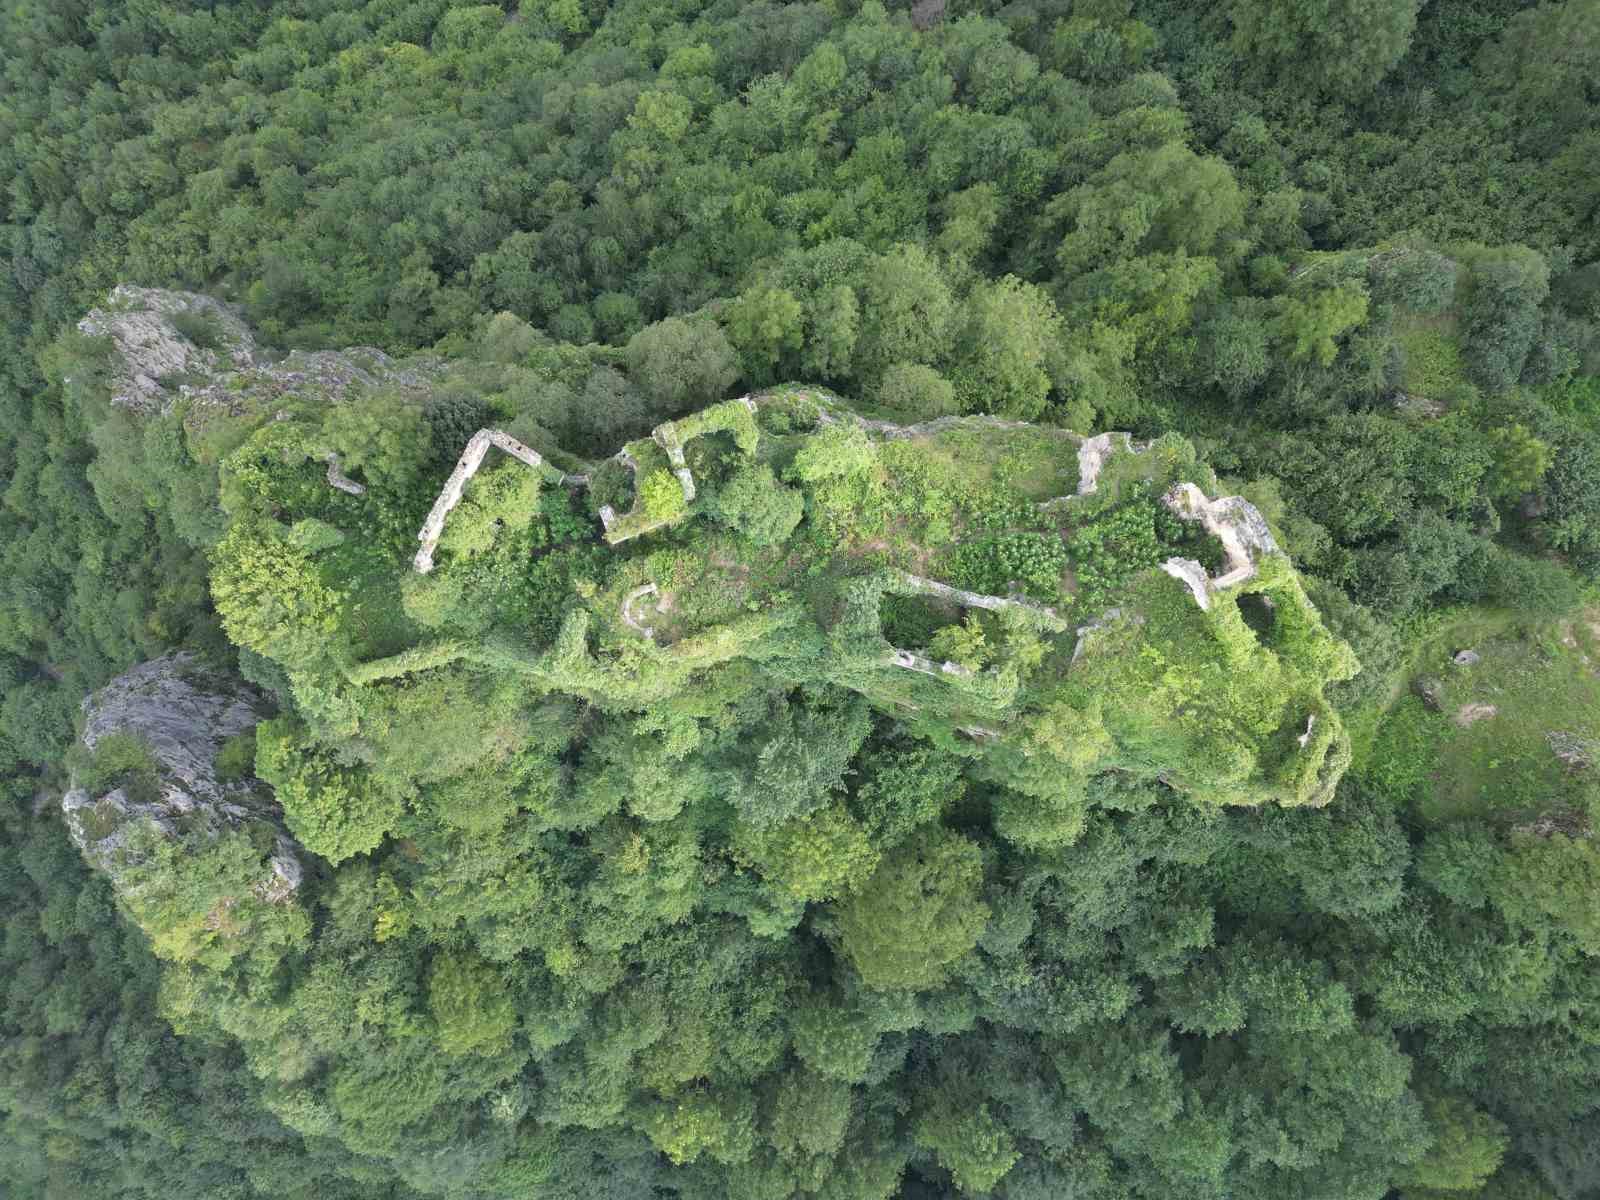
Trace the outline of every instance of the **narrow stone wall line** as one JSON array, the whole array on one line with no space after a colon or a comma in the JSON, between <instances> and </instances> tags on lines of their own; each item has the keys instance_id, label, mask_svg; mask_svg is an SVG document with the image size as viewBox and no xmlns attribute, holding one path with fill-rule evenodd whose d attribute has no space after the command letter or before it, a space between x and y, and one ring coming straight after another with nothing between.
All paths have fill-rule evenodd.
<instances>
[{"instance_id":1,"label":"narrow stone wall line","mask_svg":"<svg viewBox=\"0 0 1600 1200\"><path fill-rule=\"evenodd\" d=\"M910 651L896 648L891 650L885 659L886 665L934 676L952 676L960 678L971 678L974 673L972 669L951 661L939 663Z\"/></svg>"},{"instance_id":2,"label":"narrow stone wall line","mask_svg":"<svg viewBox=\"0 0 1600 1200\"><path fill-rule=\"evenodd\" d=\"M620 608L621 618L625 624L649 640L654 639L654 630L635 617L631 611L638 602L646 597L659 594L657 583L649 582L627 593Z\"/></svg>"},{"instance_id":3,"label":"narrow stone wall line","mask_svg":"<svg viewBox=\"0 0 1600 1200\"><path fill-rule=\"evenodd\" d=\"M1308 717L1305 732L1297 736L1297 742L1301 749L1305 749L1311 739L1316 723L1316 713L1312 712Z\"/></svg>"},{"instance_id":4,"label":"narrow stone wall line","mask_svg":"<svg viewBox=\"0 0 1600 1200\"><path fill-rule=\"evenodd\" d=\"M1255 576L1262 555L1278 553L1279 549L1267 523L1255 506L1238 496L1210 499L1194 484L1185 482L1174 485L1163 497L1163 504L1182 520L1199 523L1222 544L1227 560L1227 570L1219 576L1209 578L1201 564L1191 559L1170 558L1162 565L1162 569L1188 586L1202 609L1209 609L1213 592L1244 583Z\"/></svg>"},{"instance_id":5,"label":"narrow stone wall line","mask_svg":"<svg viewBox=\"0 0 1600 1200\"><path fill-rule=\"evenodd\" d=\"M421 546L413 561L414 570L424 575L434 569L433 555L443 531L446 518L461 500L465 486L478 471L491 446L499 448L535 470L544 468L544 459L533 450L509 435L497 430L481 429L469 439L457 464L443 486L418 535Z\"/></svg>"},{"instance_id":6,"label":"narrow stone wall line","mask_svg":"<svg viewBox=\"0 0 1600 1200\"><path fill-rule=\"evenodd\" d=\"M1002 418L985 414L968 414L942 417L910 425L903 425L884 420L855 417L856 422L870 432L878 433L889 439L905 439L935 434L953 429L971 428L984 429L1020 429L1037 427L1033 423Z\"/></svg>"},{"instance_id":7,"label":"narrow stone wall line","mask_svg":"<svg viewBox=\"0 0 1600 1200\"><path fill-rule=\"evenodd\" d=\"M359 497L365 495L366 489L363 485L347 477L341 470L337 453L330 451L323 456L327 466L327 481L331 486L348 494Z\"/></svg>"},{"instance_id":8,"label":"narrow stone wall line","mask_svg":"<svg viewBox=\"0 0 1600 1200\"><path fill-rule=\"evenodd\" d=\"M902 583L919 593L955 602L965 607L975 607L997 612L1010 608L1022 608L1059 621L1060 617L1056 609L1038 602L1018 597L1002 597L971 592L931 579L901 572L898 576Z\"/></svg>"}]
</instances>

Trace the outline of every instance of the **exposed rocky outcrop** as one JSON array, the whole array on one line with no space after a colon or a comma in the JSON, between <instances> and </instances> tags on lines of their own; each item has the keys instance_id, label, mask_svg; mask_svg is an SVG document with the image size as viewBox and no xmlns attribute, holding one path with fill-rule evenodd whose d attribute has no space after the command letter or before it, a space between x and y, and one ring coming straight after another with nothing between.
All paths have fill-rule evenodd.
<instances>
[{"instance_id":1,"label":"exposed rocky outcrop","mask_svg":"<svg viewBox=\"0 0 1600 1200\"><path fill-rule=\"evenodd\" d=\"M259 899L284 900L298 888L303 873L298 848L281 827L278 812L265 785L254 779L226 780L220 777L216 760L229 739L249 731L270 712L270 703L256 689L234 677L205 669L191 653L178 652L138 665L84 700L83 745L93 752L111 737L127 738L143 760L138 783L121 783L95 795L76 780L62 802L70 834L90 862L118 880L132 832L139 825L152 826L168 837L212 837L230 827L259 826L271 842L270 868L254 886Z\"/></svg>"},{"instance_id":2,"label":"exposed rocky outcrop","mask_svg":"<svg viewBox=\"0 0 1600 1200\"><path fill-rule=\"evenodd\" d=\"M658 586L653 582L649 582L630 591L624 599L620 612L621 618L625 624L649 640L654 639L654 629L644 623L640 616L633 611L647 598L659 596Z\"/></svg>"},{"instance_id":3,"label":"exposed rocky outcrop","mask_svg":"<svg viewBox=\"0 0 1600 1200\"><path fill-rule=\"evenodd\" d=\"M79 323L78 329L87 335L109 337L121 365L113 384L112 403L143 412L166 411L176 397L166 382L179 375L211 375L220 371L248 369L255 365L254 340L247 326L230 308L207 296L120 285L111 292L104 307L91 310ZM190 328L205 328L215 346L201 346L178 326L187 320L194 323Z\"/></svg>"},{"instance_id":4,"label":"exposed rocky outcrop","mask_svg":"<svg viewBox=\"0 0 1600 1200\"><path fill-rule=\"evenodd\" d=\"M1584 770L1592 767L1600 756L1600 746L1593 740L1576 733L1561 731L1548 731L1546 735L1549 744L1558 759L1567 767L1574 770Z\"/></svg>"},{"instance_id":5,"label":"exposed rocky outcrop","mask_svg":"<svg viewBox=\"0 0 1600 1200\"><path fill-rule=\"evenodd\" d=\"M440 363L426 358L400 363L376 348L358 347L337 351L293 351L278 361L258 346L248 326L232 307L202 294L120 285L111 292L103 306L92 310L78 323L81 333L109 338L119 363L113 377L112 403L142 413L168 412L180 397L191 397L198 406L233 409L242 403L312 389L334 401L358 388L388 386L424 391L440 373Z\"/></svg>"},{"instance_id":6,"label":"exposed rocky outcrop","mask_svg":"<svg viewBox=\"0 0 1600 1200\"><path fill-rule=\"evenodd\" d=\"M1442 711L1442 698L1443 692L1442 685L1439 680L1429 677L1419 677L1411 682L1411 690L1430 711L1437 712Z\"/></svg>"}]
</instances>

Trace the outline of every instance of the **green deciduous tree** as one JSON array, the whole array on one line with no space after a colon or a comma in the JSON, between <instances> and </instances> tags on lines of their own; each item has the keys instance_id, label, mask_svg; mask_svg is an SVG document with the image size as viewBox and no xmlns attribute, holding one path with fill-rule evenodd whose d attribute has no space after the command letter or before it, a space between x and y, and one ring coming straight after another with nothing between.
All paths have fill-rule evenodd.
<instances>
[{"instance_id":1,"label":"green deciduous tree","mask_svg":"<svg viewBox=\"0 0 1600 1200\"><path fill-rule=\"evenodd\" d=\"M1291 86L1307 88L1341 98L1358 98L1374 89L1406 53L1416 22L1421 0L1315 0L1290 5L1272 0L1231 0L1227 11L1233 26L1233 47L1239 52L1261 61Z\"/></svg>"},{"instance_id":2,"label":"green deciduous tree","mask_svg":"<svg viewBox=\"0 0 1600 1200\"><path fill-rule=\"evenodd\" d=\"M799 482L814 482L832 479L849 479L863 474L873 467L876 460L876 447L861 428L853 424L840 423L828 426L807 442L796 455L789 469L790 476Z\"/></svg>"},{"instance_id":3,"label":"green deciduous tree","mask_svg":"<svg viewBox=\"0 0 1600 1200\"><path fill-rule=\"evenodd\" d=\"M758 384L772 381L780 362L801 348L803 337L803 310L799 300L783 288L761 287L743 294L728 307L725 318L728 337L741 356L745 377Z\"/></svg>"},{"instance_id":4,"label":"green deciduous tree","mask_svg":"<svg viewBox=\"0 0 1600 1200\"><path fill-rule=\"evenodd\" d=\"M995 283L977 286L965 302L965 326L957 340L952 371L958 405L965 410L997 413L1020 419L1033 419L1043 412L1050 387L1046 364L1054 353L1063 325L1052 301L1041 289L1009 275Z\"/></svg>"},{"instance_id":5,"label":"green deciduous tree","mask_svg":"<svg viewBox=\"0 0 1600 1200\"><path fill-rule=\"evenodd\" d=\"M738 374L736 353L719 327L708 321L690 321L674 317L649 325L631 337L624 352L631 379L646 393L662 416L674 416L721 399Z\"/></svg>"},{"instance_id":6,"label":"green deciduous tree","mask_svg":"<svg viewBox=\"0 0 1600 1200\"><path fill-rule=\"evenodd\" d=\"M877 390L876 399L878 404L902 420L915 421L953 414L959 411L954 385L931 367L915 363L895 363L887 368Z\"/></svg>"},{"instance_id":7,"label":"green deciduous tree","mask_svg":"<svg viewBox=\"0 0 1600 1200\"><path fill-rule=\"evenodd\" d=\"M1287 296L1279 298L1273 329L1278 339L1286 344L1290 360L1298 362L1314 362L1323 367L1331 366L1338 353L1338 339L1362 324L1368 314L1368 297L1364 287L1358 283L1348 282L1314 292L1307 297Z\"/></svg>"},{"instance_id":8,"label":"green deciduous tree","mask_svg":"<svg viewBox=\"0 0 1600 1200\"><path fill-rule=\"evenodd\" d=\"M341 764L308 737L305 729L292 721L280 718L262 723L256 731L256 774L273 788L290 831L309 850L335 864L376 848L395 826L403 811L403 799L383 790L359 767Z\"/></svg>"},{"instance_id":9,"label":"green deciduous tree","mask_svg":"<svg viewBox=\"0 0 1600 1200\"><path fill-rule=\"evenodd\" d=\"M876 866L880 855L867 836L867 831L839 804L832 804L820 810L766 829L740 834L739 845L750 855L766 878L801 901L831 900L860 886Z\"/></svg>"},{"instance_id":10,"label":"green deciduous tree","mask_svg":"<svg viewBox=\"0 0 1600 1200\"><path fill-rule=\"evenodd\" d=\"M1539 309L1549 292L1548 262L1537 252L1522 246L1508 246L1490 250L1479 248L1466 257L1471 267L1463 310L1465 333L1462 344L1463 357L1474 382L1489 393L1501 393L1510 388L1520 375L1541 325Z\"/></svg>"},{"instance_id":11,"label":"green deciduous tree","mask_svg":"<svg viewBox=\"0 0 1600 1200\"><path fill-rule=\"evenodd\" d=\"M873 876L859 891L839 905L840 946L868 986L879 989L922 989L936 986L945 978L948 965L972 948L989 917L989 907L979 898L983 869L977 845L948 830L929 828L919 831L885 857Z\"/></svg>"},{"instance_id":12,"label":"green deciduous tree","mask_svg":"<svg viewBox=\"0 0 1600 1200\"><path fill-rule=\"evenodd\" d=\"M650 521L664 521L674 519L687 510L687 502L680 482L672 472L664 468L652 471L643 478L639 485L639 502L642 510Z\"/></svg>"},{"instance_id":13,"label":"green deciduous tree","mask_svg":"<svg viewBox=\"0 0 1600 1200\"><path fill-rule=\"evenodd\" d=\"M334 642L339 593L323 579L308 552L267 531L243 522L234 525L214 551L211 591L225 629L236 643L285 663L301 664L318 661L338 652Z\"/></svg>"},{"instance_id":14,"label":"green deciduous tree","mask_svg":"<svg viewBox=\"0 0 1600 1200\"><path fill-rule=\"evenodd\" d=\"M1509 498L1517 498L1536 489L1553 461L1550 447L1519 422L1492 431L1489 440L1495 456L1495 487L1497 494Z\"/></svg>"},{"instance_id":15,"label":"green deciduous tree","mask_svg":"<svg viewBox=\"0 0 1600 1200\"><path fill-rule=\"evenodd\" d=\"M866 270L862 297L860 332L855 344L857 376L875 380L894 363L939 363L949 354L957 306L935 260L917 245L901 245L874 260Z\"/></svg>"},{"instance_id":16,"label":"green deciduous tree","mask_svg":"<svg viewBox=\"0 0 1600 1200\"><path fill-rule=\"evenodd\" d=\"M772 1123L772 1139L779 1152L793 1156L824 1155L836 1152L843 1142L852 1107L852 1090L845 1081L803 1070L786 1073L779 1083L774 1101Z\"/></svg>"},{"instance_id":17,"label":"green deciduous tree","mask_svg":"<svg viewBox=\"0 0 1600 1200\"><path fill-rule=\"evenodd\" d=\"M1433 1135L1433 1144L1424 1159L1406 1168L1398 1180L1409 1196L1412 1189L1429 1189L1452 1193L1476 1193L1499 1167L1509 1143L1504 1125L1460 1096L1436 1093L1425 1096L1424 1103L1429 1127Z\"/></svg>"},{"instance_id":18,"label":"green deciduous tree","mask_svg":"<svg viewBox=\"0 0 1600 1200\"><path fill-rule=\"evenodd\" d=\"M511 994L500 974L493 966L469 955L445 952L436 957L428 973L428 1007L437 1025L439 1045L449 1054L495 1054L505 1049L516 1026L516 1017Z\"/></svg>"},{"instance_id":19,"label":"green deciduous tree","mask_svg":"<svg viewBox=\"0 0 1600 1200\"><path fill-rule=\"evenodd\" d=\"M1088 182L1062 194L1048 205L1045 215L1068 226L1057 252L1057 263L1068 276L1142 254L1181 251L1194 256L1215 256L1241 227L1245 213L1245 199L1227 165L1218 159L1200 156L1178 141L1152 149L1121 152Z\"/></svg>"},{"instance_id":20,"label":"green deciduous tree","mask_svg":"<svg viewBox=\"0 0 1600 1200\"><path fill-rule=\"evenodd\" d=\"M716 503L719 516L731 526L759 546L781 545L792 534L804 514L803 493L779 483L770 466L762 464L741 469L717 492Z\"/></svg>"},{"instance_id":21,"label":"green deciduous tree","mask_svg":"<svg viewBox=\"0 0 1600 1200\"><path fill-rule=\"evenodd\" d=\"M1531 834L1518 834L1505 861L1505 872L1497 902L1512 922L1536 928L1548 922L1571 936L1588 955L1600 953L1600 904L1595 899L1600 882L1600 855L1589 840L1554 833L1545 839Z\"/></svg>"}]
</instances>

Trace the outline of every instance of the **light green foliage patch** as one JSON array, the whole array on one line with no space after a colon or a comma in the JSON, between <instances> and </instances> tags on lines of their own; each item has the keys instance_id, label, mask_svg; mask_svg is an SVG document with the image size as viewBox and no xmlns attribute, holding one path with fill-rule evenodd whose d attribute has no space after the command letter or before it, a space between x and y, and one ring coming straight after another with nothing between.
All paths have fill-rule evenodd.
<instances>
[{"instance_id":1,"label":"light green foliage patch","mask_svg":"<svg viewBox=\"0 0 1600 1200\"><path fill-rule=\"evenodd\" d=\"M218 780L225 783L241 781L255 775L256 735L253 729L226 739L218 753L214 764Z\"/></svg>"},{"instance_id":2,"label":"light green foliage patch","mask_svg":"<svg viewBox=\"0 0 1600 1200\"><path fill-rule=\"evenodd\" d=\"M439 543L440 550L463 557L473 557L488 550L503 531L510 536L525 529L537 514L541 484L538 474L519 462L502 462L479 471L468 486L467 493L452 512Z\"/></svg>"},{"instance_id":3,"label":"light green foliage patch","mask_svg":"<svg viewBox=\"0 0 1600 1200\"><path fill-rule=\"evenodd\" d=\"M515 1013L510 994L498 972L490 965L459 954L443 954L434 961L428 978L428 1006L438 1026L440 1046L449 1054L492 1053L503 1050L515 1025Z\"/></svg>"},{"instance_id":4,"label":"light green foliage patch","mask_svg":"<svg viewBox=\"0 0 1600 1200\"><path fill-rule=\"evenodd\" d=\"M1029 596L1049 602L1061 599L1061 577L1067 563L1067 554L1059 536L1053 533L1011 533L971 539L956 547L949 556L949 574L956 583L971 590L1003 595L1018 587Z\"/></svg>"},{"instance_id":5,"label":"light green foliage patch","mask_svg":"<svg viewBox=\"0 0 1600 1200\"><path fill-rule=\"evenodd\" d=\"M1405 363L1402 387L1409 394L1437 400L1446 399L1464 380L1458 338L1452 322L1437 318L1410 318L1401 323L1397 342L1403 354Z\"/></svg>"},{"instance_id":6,"label":"light green foliage patch","mask_svg":"<svg viewBox=\"0 0 1600 1200\"><path fill-rule=\"evenodd\" d=\"M1246 797L1292 805L1325 803L1349 756L1349 743L1338 717L1320 696L1324 680L1352 675L1357 665L1349 649L1329 635L1291 574L1264 572L1264 590L1275 603L1274 622L1265 643L1247 624L1233 593L1214 597L1210 611L1199 611L1178 582L1159 575L1137 589L1142 625L1125 616L1098 637L1071 679L1075 687L1117 698L1103 709L1106 726L1130 766L1162 758L1181 763L1196 794L1234 803Z\"/></svg>"},{"instance_id":7,"label":"light green foliage patch","mask_svg":"<svg viewBox=\"0 0 1600 1200\"><path fill-rule=\"evenodd\" d=\"M801 520L804 510L804 493L780 485L770 467L764 465L745 469L734 475L718 494L717 504L719 515L758 546L776 545L786 540Z\"/></svg>"},{"instance_id":8,"label":"light green foliage patch","mask_svg":"<svg viewBox=\"0 0 1600 1200\"><path fill-rule=\"evenodd\" d=\"M425 1200L1249 1199L1575 1200L1594 1191L1600 931L1591 730L1596 643L1584 591L1600 573L1600 116L1597 0L1340 0L978 5L593 2L52 0L0 8L0 1053L0 1189L21 1199ZM166 783L135 747L67 754L84 695L179 645L258 684L279 715L210 763L247 816L129 820L106 802L71 819L106 848L76 853L56 804L76 775L143 800ZM1162 515L1176 481L1254 502L1285 552L1204 608L1159 566L1170 555L1220 569L1219 545ZM196 358L76 328L149 315L116 281L206 288L255 330L255 370L204 319L176 319ZM544 456L537 472L494 453L450 516L432 573L412 570L418 530L468 437L499 428ZM1092 494L1077 498L1079 437L1117 429L1148 449L1112 453ZM364 494L329 486L329 453Z\"/></svg>"},{"instance_id":9,"label":"light green foliage patch","mask_svg":"<svg viewBox=\"0 0 1600 1200\"><path fill-rule=\"evenodd\" d=\"M978 847L955 833L923 831L888 855L856 896L841 905L839 916L842 947L868 986L881 990L930 987L944 979L947 966L973 946L989 913L977 894L981 871Z\"/></svg>"},{"instance_id":10,"label":"light green foliage patch","mask_svg":"<svg viewBox=\"0 0 1600 1200\"><path fill-rule=\"evenodd\" d=\"M672 520L685 513L687 505L681 485L670 471L657 468L645 475L640 483L639 496L640 509L647 521L657 524Z\"/></svg>"},{"instance_id":11,"label":"light green foliage patch","mask_svg":"<svg viewBox=\"0 0 1600 1200\"><path fill-rule=\"evenodd\" d=\"M290 830L306 848L335 864L351 856L373 850L392 829L403 809L400 798L383 792L365 771L342 766L307 740L304 733L281 721L270 721L257 728L256 775L273 787Z\"/></svg>"},{"instance_id":12,"label":"light green foliage patch","mask_svg":"<svg viewBox=\"0 0 1600 1200\"><path fill-rule=\"evenodd\" d=\"M1413 668L1420 687L1433 695L1437 712L1412 695L1385 716L1371 751L1357 771L1434 821L1470 817L1517 824L1544 816L1590 812L1600 780L1590 762L1600 762L1590 747L1600 747L1600 680L1583 660L1595 644L1584 618L1560 622L1536 637L1509 632L1457 646L1463 631L1452 630L1428 639ZM1454 666L1449 655L1457 649L1472 649L1481 659L1472 666Z\"/></svg>"},{"instance_id":13,"label":"light green foliage patch","mask_svg":"<svg viewBox=\"0 0 1600 1200\"><path fill-rule=\"evenodd\" d=\"M156 798L160 768L147 743L135 735L117 733L108 735L98 740L93 750L85 752L80 749L75 756L75 773L80 786L96 797L118 787L124 788L135 802L150 802Z\"/></svg>"}]
</instances>

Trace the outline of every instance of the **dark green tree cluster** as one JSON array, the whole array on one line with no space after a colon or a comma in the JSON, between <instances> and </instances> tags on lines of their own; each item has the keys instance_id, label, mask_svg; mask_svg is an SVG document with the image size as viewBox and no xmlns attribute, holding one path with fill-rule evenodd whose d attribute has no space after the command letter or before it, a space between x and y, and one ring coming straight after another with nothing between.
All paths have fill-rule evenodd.
<instances>
[{"instance_id":1,"label":"dark green tree cluster","mask_svg":"<svg viewBox=\"0 0 1600 1200\"><path fill-rule=\"evenodd\" d=\"M1589 1200L1600 1192L1599 752L1582 668L1553 695L1580 699L1536 723L1505 698L1594 647L1581 609L1600 573L1600 23L1596 0L1315 0L669 4L654 0L17 0L0 14L0 1192L30 1199L800 1198ZM81 698L125 667L178 645L269 692L280 710L218 768L270 784L308 870L289 901L219 905L270 849L242 837L153 845L119 896L82 862L56 815L70 777L154 788L138 746L70 753ZM273 356L361 344L426 355L427 388L358 388L334 404L311 383L201 408L165 377L166 411L140 415L109 402L118 354L74 326L117 282L203 290L241 307ZM1194 452L1263 513L1291 560L1204 615L1157 565L1172 554L1221 570L1221 548L1170 520L1152 483L1213 482ZM432 575L410 570L417 529L467 436L500 427L547 457L545 475L494 454L450 517ZM1038 504L1077 489L1076 442L1051 438L1112 428L1182 436L1107 465L1099 500L1043 518ZM682 441L700 493L690 501L650 429L787 380L807 381L746 425L727 413ZM1449 674L1455 628L1528 653L1487 701ZM823 388L871 418L908 424L971 415L1040 423L1038 436L953 424L909 438L868 435ZM955 606L903 583L907 573L1052 607L1058 620ZM326 485L328 450L368 489L360 498ZM652 532L608 545L600 505ZM884 664L891 646L935 663L936 677ZM177 331L203 349L219 334L194 318Z\"/></svg>"}]
</instances>

